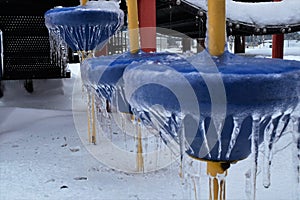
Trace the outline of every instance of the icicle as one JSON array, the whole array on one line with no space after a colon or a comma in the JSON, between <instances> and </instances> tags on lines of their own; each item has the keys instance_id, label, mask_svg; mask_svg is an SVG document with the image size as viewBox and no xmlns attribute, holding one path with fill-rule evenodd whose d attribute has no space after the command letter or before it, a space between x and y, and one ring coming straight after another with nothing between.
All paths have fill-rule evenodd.
<instances>
[{"instance_id":1,"label":"icicle","mask_svg":"<svg viewBox=\"0 0 300 200\"><path fill-rule=\"evenodd\" d=\"M140 172L144 172L144 164L143 151L142 140L142 136L141 127L139 119L138 119L136 123L137 133L136 131L137 135L137 146L136 144L137 148L137 171Z\"/></svg>"},{"instance_id":2,"label":"icicle","mask_svg":"<svg viewBox=\"0 0 300 200\"><path fill-rule=\"evenodd\" d=\"M228 148L226 155L226 159L229 159L232 151L236 143L236 140L239 135L241 126L244 119L242 118L237 117L233 117L233 124L234 122L233 131L231 135L231 138Z\"/></svg>"},{"instance_id":3,"label":"icicle","mask_svg":"<svg viewBox=\"0 0 300 200\"><path fill-rule=\"evenodd\" d=\"M92 138L91 140L92 136L91 138L92 133L91 129L92 123L92 105L91 96L91 92L89 91L87 92L88 98L88 105L87 109L88 119L88 139L89 143L92 143Z\"/></svg>"},{"instance_id":4,"label":"icicle","mask_svg":"<svg viewBox=\"0 0 300 200\"><path fill-rule=\"evenodd\" d=\"M107 125L108 129L109 138L111 142L113 141L113 137L112 122L112 118L111 113L107 112L108 116L107 121L108 121Z\"/></svg>"},{"instance_id":5,"label":"icicle","mask_svg":"<svg viewBox=\"0 0 300 200\"><path fill-rule=\"evenodd\" d=\"M185 194L186 198L189 199L199 200L200 198L200 187L201 167L201 161L200 161L196 159L192 158L185 153L184 154L182 158L183 170L183 175Z\"/></svg>"},{"instance_id":6,"label":"icicle","mask_svg":"<svg viewBox=\"0 0 300 200\"><path fill-rule=\"evenodd\" d=\"M207 138L205 128L205 120L204 118L200 118L200 131L202 134L204 145L205 149L206 148L204 152L205 152L205 155L203 153L202 146L199 152L199 157L208 156L208 158L211 158L210 149L210 147L209 147Z\"/></svg>"},{"instance_id":7,"label":"icicle","mask_svg":"<svg viewBox=\"0 0 300 200\"><path fill-rule=\"evenodd\" d=\"M182 123L178 133L179 134L179 138L180 152L180 176L182 179L183 175L183 158L186 150L185 147L185 136L184 127L184 123Z\"/></svg>"},{"instance_id":8,"label":"icicle","mask_svg":"<svg viewBox=\"0 0 300 200\"><path fill-rule=\"evenodd\" d=\"M290 121L290 113L291 115L290 111L288 111L284 113L280 119L279 124L278 122L278 126L276 130L276 134L274 139L275 143L282 135L286 129Z\"/></svg>"},{"instance_id":9,"label":"icicle","mask_svg":"<svg viewBox=\"0 0 300 200\"><path fill-rule=\"evenodd\" d=\"M126 114L124 114L120 113L121 119L121 126L124 137L124 146L126 151L128 150L127 141L126 125Z\"/></svg>"},{"instance_id":10,"label":"icicle","mask_svg":"<svg viewBox=\"0 0 300 200\"><path fill-rule=\"evenodd\" d=\"M278 127L279 121L282 117L282 115L280 118L281 113L277 114L279 115L273 115L270 121L266 127L264 133L264 148L263 167L263 184L265 188L268 188L269 187L271 183L270 179L271 175L271 165L273 154L272 149L273 151L274 140L276 133L276 131Z\"/></svg>"},{"instance_id":11,"label":"icicle","mask_svg":"<svg viewBox=\"0 0 300 200\"><path fill-rule=\"evenodd\" d=\"M274 126L272 122L272 120L270 120L270 121L266 128L264 135L264 150L263 167L263 184L265 188L268 188L270 185L270 175L271 159L272 155L271 154L270 141L271 143L271 136L274 130Z\"/></svg>"},{"instance_id":12,"label":"icicle","mask_svg":"<svg viewBox=\"0 0 300 200\"><path fill-rule=\"evenodd\" d=\"M92 143L95 144L96 144L96 122L97 124L96 120L96 116L95 118L96 114L96 110L95 107L96 109L95 102L95 96L93 93L92 98Z\"/></svg>"},{"instance_id":13,"label":"icicle","mask_svg":"<svg viewBox=\"0 0 300 200\"><path fill-rule=\"evenodd\" d=\"M91 91L88 91L88 106L87 110L88 116L88 139L89 143L97 144L96 143L96 115L95 102L95 98L94 93L93 95Z\"/></svg>"},{"instance_id":14,"label":"icicle","mask_svg":"<svg viewBox=\"0 0 300 200\"><path fill-rule=\"evenodd\" d=\"M143 156L144 160L144 168L147 168L148 164L148 140L149 140L148 137L149 137L145 127L141 124L142 128L142 132L144 137L143 139L143 143L144 147L143 146L144 153L143 151L144 158Z\"/></svg>"},{"instance_id":15,"label":"icicle","mask_svg":"<svg viewBox=\"0 0 300 200\"><path fill-rule=\"evenodd\" d=\"M227 174L227 170L230 166L230 164L229 163L213 162L208 161L207 164L207 174L209 178L209 191L210 191L209 195L209 199L212 200L225 200L225 185L226 179L225 181Z\"/></svg>"},{"instance_id":16,"label":"icicle","mask_svg":"<svg viewBox=\"0 0 300 200\"><path fill-rule=\"evenodd\" d=\"M225 200L225 176L226 178L225 174L221 174L216 177L209 176L209 180L210 194L209 199L212 200ZM217 196L214 195L217 195L213 192L216 190L218 190ZM215 188L218 187L217 189Z\"/></svg>"},{"instance_id":17,"label":"icicle","mask_svg":"<svg viewBox=\"0 0 300 200\"><path fill-rule=\"evenodd\" d=\"M218 137L218 145L219 143L218 150L218 157L219 161L221 159L222 149L222 143L221 136L223 127L221 123L221 121L219 125L219 123L215 124L217 125L216 128L217 133Z\"/></svg>"},{"instance_id":18,"label":"icicle","mask_svg":"<svg viewBox=\"0 0 300 200\"><path fill-rule=\"evenodd\" d=\"M251 175L249 185L246 186L250 187L250 193L248 194L250 199L253 200L255 200L256 196L256 178L257 174L258 156L259 138L259 130L260 118L256 116L253 116L252 130L251 139L251 150L252 158Z\"/></svg>"},{"instance_id":19,"label":"icicle","mask_svg":"<svg viewBox=\"0 0 300 200\"><path fill-rule=\"evenodd\" d=\"M251 169L249 169L245 174L245 192L247 196L247 200L248 199L250 200L251 198L251 187L252 183L251 178Z\"/></svg>"},{"instance_id":20,"label":"icicle","mask_svg":"<svg viewBox=\"0 0 300 200\"><path fill-rule=\"evenodd\" d=\"M192 186L193 186L192 190L194 195L193 195L195 200L200 200L200 178L201 168L200 161L196 161L195 165L194 167L193 165L195 172L191 177L192 181Z\"/></svg>"},{"instance_id":21,"label":"icicle","mask_svg":"<svg viewBox=\"0 0 300 200\"><path fill-rule=\"evenodd\" d=\"M300 200L300 117L297 116L292 118L293 126L293 145L292 152L294 171L294 178L295 176L294 183L294 199Z\"/></svg>"},{"instance_id":22,"label":"icicle","mask_svg":"<svg viewBox=\"0 0 300 200\"><path fill-rule=\"evenodd\" d=\"M155 168L158 168L160 160L160 150L159 152L160 148L160 144L161 142L159 137L157 136L155 139L156 152L155 150L156 154L155 165Z\"/></svg>"}]
</instances>

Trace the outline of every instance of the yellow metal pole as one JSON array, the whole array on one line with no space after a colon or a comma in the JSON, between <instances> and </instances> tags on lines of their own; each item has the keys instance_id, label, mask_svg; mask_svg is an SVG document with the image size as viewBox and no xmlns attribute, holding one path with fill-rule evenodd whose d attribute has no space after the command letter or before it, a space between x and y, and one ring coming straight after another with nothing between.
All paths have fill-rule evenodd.
<instances>
[{"instance_id":1,"label":"yellow metal pole","mask_svg":"<svg viewBox=\"0 0 300 200\"><path fill-rule=\"evenodd\" d=\"M128 16L128 26L129 34L130 52L133 53L137 53L139 49L139 37L138 26L139 28L138 21L138 11L137 0L127 0Z\"/></svg>"},{"instance_id":2,"label":"yellow metal pole","mask_svg":"<svg viewBox=\"0 0 300 200\"><path fill-rule=\"evenodd\" d=\"M143 154L142 139L142 135L141 128L139 124L137 124L138 128L137 135L138 133L137 138L138 142L137 149L137 171L140 172L144 172L144 163Z\"/></svg>"},{"instance_id":3,"label":"yellow metal pole","mask_svg":"<svg viewBox=\"0 0 300 200\"><path fill-rule=\"evenodd\" d=\"M89 143L97 144L96 143L96 121L95 96L94 94L89 94L88 92L88 104L89 104L87 109L88 125L88 139ZM81 63L86 59L93 56L91 55L93 55L91 51L85 52L87 51L78 51L78 53L80 56L80 61Z\"/></svg>"},{"instance_id":4,"label":"yellow metal pole","mask_svg":"<svg viewBox=\"0 0 300 200\"><path fill-rule=\"evenodd\" d=\"M219 56L224 53L226 34L226 27L225 0L208 0L208 45L209 53L213 56ZM227 170L230 165L229 163L213 162L208 161L207 164L207 173L210 177L209 182L210 195L209 200L225 200L225 177L227 174ZM224 179L218 179L218 175L224 176Z\"/></svg>"},{"instance_id":5,"label":"yellow metal pole","mask_svg":"<svg viewBox=\"0 0 300 200\"><path fill-rule=\"evenodd\" d=\"M207 164L207 173L209 176L209 189L210 193L209 200L225 200L225 177L227 174L227 169L229 168L230 164L228 163L216 162L208 161ZM222 177L223 175L223 180L222 178L218 178L218 175Z\"/></svg>"},{"instance_id":6,"label":"yellow metal pole","mask_svg":"<svg viewBox=\"0 0 300 200\"><path fill-rule=\"evenodd\" d=\"M219 56L223 54L224 53L225 43L225 30L226 26L225 5L225 1L227 0L208 0L208 45L209 53L213 56Z\"/></svg>"},{"instance_id":7,"label":"yellow metal pole","mask_svg":"<svg viewBox=\"0 0 300 200\"><path fill-rule=\"evenodd\" d=\"M138 13L138 9L137 0L127 0L128 18L128 22L129 40L130 52L133 54L137 53L139 49L139 30ZM142 172L144 170L144 166L142 144L142 137L141 128L139 124L137 124L138 131L137 136L138 141L137 148L137 170L138 172ZM134 120L134 116L132 114L131 119ZM141 122L140 121L139 118L137 123Z\"/></svg>"},{"instance_id":8,"label":"yellow metal pole","mask_svg":"<svg viewBox=\"0 0 300 200\"><path fill-rule=\"evenodd\" d=\"M88 0L80 0L80 5L82 6L86 5L86 4Z\"/></svg>"},{"instance_id":9,"label":"yellow metal pole","mask_svg":"<svg viewBox=\"0 0 300 200\"><path fill-rule=\"evenodd\" d=\"M89 108L87 108L87 112L88 122L88 140L90 144L92 142L91 137L91 122L92 120L90 114L91 114Z\"/></svg>"}]
</instances>

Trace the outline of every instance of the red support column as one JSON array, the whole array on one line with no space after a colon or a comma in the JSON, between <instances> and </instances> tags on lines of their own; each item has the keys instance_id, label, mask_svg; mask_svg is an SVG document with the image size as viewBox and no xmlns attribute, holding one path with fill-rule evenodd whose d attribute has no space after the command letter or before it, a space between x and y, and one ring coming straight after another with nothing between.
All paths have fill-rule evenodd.
<instances>
[{"instance_id":1,"label":"red support column","mask_svg":"<svg viewBox=\"0 0 300 200\"><path fill-rule=\"evenodd\" d=\"M107 43L104 47L103 45L103 48L95 52L95 57L103 56L107 56L108 54L108 45Z\"/></svg>"},{"instance_id":2,"label":"red support column","mask_svg":"<svg viewBox=\"0 0 300 200\"><path fill-rule=\"evenodd\" d=\"M140 37L141 49L146 52L155 52L156 50L156 0L138 0L139 19Z\"/></svg>"},{"instance_id":3,"label":"red support column","mask_svg":"<svg viewBox=\"0 0 300 200\"><path fill-rule=\"evenodd\" d=\"M272 58L279 58L283 59L284 47L284 34L277 34L272 36ZM274 2L278 2L282 0L273 0Z\"/></svg>"}]
</instances>

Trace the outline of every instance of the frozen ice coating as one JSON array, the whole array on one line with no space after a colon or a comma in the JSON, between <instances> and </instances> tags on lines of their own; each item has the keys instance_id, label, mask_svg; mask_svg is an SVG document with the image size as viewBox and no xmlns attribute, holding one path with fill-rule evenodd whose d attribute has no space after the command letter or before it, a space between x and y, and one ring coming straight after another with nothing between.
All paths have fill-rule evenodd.
<instances>
[{"instance_id":1,"label":"frozen ice coating","mask_svg":"<svg viewBox=\"0 0 300 200\"><path fill-rule=\"evenodd\" d=\"M119 9L119 5L115 2L111 1L88 1L86 6L66 7L57 7L47 11L45 14L45 23L49 31L51 37L57 40L64 40L73 50L80 51L91 51L95 49L98 45L104 45L107 40L123 25L124 15L123 11Z\"/></svg>"},{"instance_id":2,"label":"frozen ice coating","mask_svg":"<svg viewBox=\"0 0 300 200\"><path fill-rule=\"evenodd\" d=\"M262 27L268 25L275 25L300 24L300 2L297 0L284 0L281 2L268 2L252 3L236 2L232 0L226 0L226 17L234 21L246 22L247 23L255 24ZM207 10L207 0L185 0L191 3L204 9Z\"/></svg>"},{"instance_id":3,"label":"frozen ice coating","mask_svg":"<svg viewBox=\"0 0 300 200\"><path fill-rule=\"evenodd\" d=\"M227 52L223 56L213 59L222 77L226 93L226 116L223 120L223 128L213 122L219 120L211 117L212 106L223 106L211 102L208 87L201 74L205 73L210 82L213 83L216 73L205 67L205 61L196 67L191 64L196 59L200 59L205 56L201 53L191 57L185 58L175 54L167 53L154 53L150 54L140 53L136 55L125 54L118 57L112 56L88 59L83 64L83 79L86 84L91 86L100 98L109 100L117 108L131 111L134 115L142 120L147 126L151 126L160 132L162 139L167 143L172 138L179 144L184 144L185 150L191 156L210 160L229 161L244 159L251 153L251 137L253 130L254 119L258 118L255 125L259 127L258 136L255 141L258 145L264 140L270 144L284 132L291 115L298 102L298 92L300 88L300 63L296 61L276 60L256 58L250 58L234 55ZM178 131L182 124L184 124L183 138ZM95 71L99 71L101 75L97 78ZM197 116L197 107L199 107L199 116ZM281 125L275 125L279 120ZM196 104L192 96L196 97ZM271 154L266 159L271 159ZM267 165L264 170L268 171ZM266 186L268 181L266 176ZM271 136L265 135L272 133ZM219 134L220 138L216 140Z\"/></svg>"}]
</instances>

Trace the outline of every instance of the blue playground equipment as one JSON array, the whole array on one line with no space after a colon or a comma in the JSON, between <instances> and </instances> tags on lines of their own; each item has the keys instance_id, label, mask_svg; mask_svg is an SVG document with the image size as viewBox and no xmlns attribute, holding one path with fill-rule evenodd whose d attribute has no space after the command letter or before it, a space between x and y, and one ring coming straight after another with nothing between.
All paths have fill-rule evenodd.
<instances>
[{"instance_id":1,"label":"blue playground equipment","mask_svg":"<svg viewBox=\"0 0 300 200\"><path fill-rule=\"evenodd\" d=\"M260 118L256 125L259 129L258 138L260 144L263 140L263 135L269 123L278 124L279 118L285 118L285 128L290 119L290 115L298 103L300 86L300 63L296 61L276 60L257 58L252 58L235 55L228 52L219 57L212 58L219 71L217 75L203 67L201 72L192 65L193 60L208 53L204 52L187 59L183 58L175 54L165 53L141 53L134 55L128 53L120 56L109 56L91 59L87 59L83 64L83 80L95 90L100 98L109 100L113 106L118 108L122 112L132 112L147 125L153 125L153 121L157 121L152 113L148 113L153 105L161 105L169 114L162 118L158 129L163 132L172 136L180 144L178 131L183 122L178 121L181 115L186 115L188 121L181 119L190 125L185 125L185 136L189 142L189 148L187 152L190 156L201 159L213 161L232 162L244 159L251 153L251 135L253 131L254 118ZM224 86L226 98L225 105L216 105L226 107L226 114L220 140L216 141L218 137L217 128L212 122L212 128L208 135L208 128L212 119L212 102L209 87L201 75L204 73L210 73L214 76L221 75ZM189 113L194 114L194 110L182 110L177 96L165 86L154 82L156 75L160 73L159 77L173 86L184 89L185 83L170 77L169 69L174 70L185 78L191 86L195 93L200 111L196 132L191 128L196 121ZM139 81L138 79L143 80L146 84L139 87L128 100L124 91L128 88L134 88ZM234 144L229 142L233 140L233 134L236 128L239 128ZM205 142L212 145L207 149L200 150ZM119 84L120 79L124 79L123 85ZM120 87L124 88L124 90L117 89ZM221 144L221 151L218 149ZM142 64L143 68L139 69Z\"/></svg>"},{"instance_id":2,"label":"blue playground equipment","mask_svg":"<svg viewBox=\"0 0 300 200\"><path fill-rule=\"evenodd\" d=\"M100 8L102 7L97 8L97 4L90 1L88 5L82 5L74 7L57 7L47 11L45 14L45 23L50 32L59 36L75 51L90 51L94 49L98 46L100 48L104 45L111 36L115 34L123 24L124 13L120 9L112 10ZM102 2L103 5L111 3L109 2Z\"/></svg>"},{"instance_id":3,"label":"blue playground equipment","mask_svg":"<svg viewBox=\"0 0 300 200\"><path fill-rule=\"evenodd\" d=\"M81 64L81 72L83 83L91 94L96 95L96 100L90 98L93 105L98 98L102 102L107 102L110 107L115 107L119 112L132 114L144 124L157 130L166 144L172 140L178 143L181 155L186 154L193 158L208 161L208 172L213 178L213 199L225 199L224 182L216 182L217 174L225 174L231 163L247 158L252 152L257 160L258 148L264 137L268 134L271 149L272 142L279 139L290 123L291 116L299 102L300 80L300 62L275 59L257 58L252 58L235 55L224 50L225 36L225 10L218 8L219 4L210 0L211 10L219 10L218 15L208 15L210 23L223 17L224 24L209 24L210 37L209 50L189 57L184 57L170 53L145 53L141 51L135 51L138 46L137 35L132 35L131 40L133 48L130 53L125 54L85 59ZM87 52L91 51L98 45L103 45L111 35L122 26L123 12L116 10L94 9L86 5L68 8L55 8L45 14L47 28L65 41L74 50ZM137 27L137 22L130 26L136 15L131 15L129 19L129 31ZM136 8L135 0L127 5L131 14ZM90 115L94 129L95 117ZM92 143L95 143L95 134L93 129ZM256 177L257 166L253 173ZM209 8L208 14L212 13ZM92 110L93 116L96 111Z\"/></svg>"}]
</instances>

